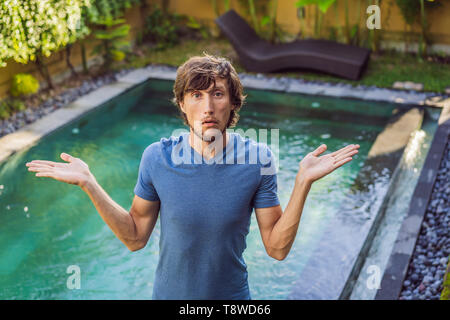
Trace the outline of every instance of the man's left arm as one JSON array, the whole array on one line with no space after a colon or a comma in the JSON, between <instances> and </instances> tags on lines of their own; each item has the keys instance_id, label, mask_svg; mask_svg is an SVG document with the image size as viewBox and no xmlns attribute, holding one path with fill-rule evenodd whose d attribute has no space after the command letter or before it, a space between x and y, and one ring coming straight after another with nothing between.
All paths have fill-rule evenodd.
<instances>
[{"instance_id":1,"label":"man's left arm","mask_svg":"<svg viewBox=\"0 0 450 320\"><path fill-rule=\"evenodd\" d=\"M280 205L266 208L255 208L255 213L263 242L268 255L278 260L283 260L288 254L295 239L300 221L305 201L308 193L311 187L311 183L305 180L300 171L297 175L294 187L289 201L283 214L282 209Z\"/></svg>"},{"instance_id":2,"label":"man's left arm","mask_svg":"<svg viewBox=\"0 0 450 320\"><path fill-rule=\"evenodd\" d=\"M313 182L323 177L348 162L352 160L352 156L358 152L359 145L350 145L332 153L320 157L318 156L326 150L326 145L322 145L315 150L307 155L300 163L293 190L288 203L283 213L280 205L264 208L255 208L255 213L263 242L268 255L278 260L283 260L288 254L295 239L306 199Z\"/></svg>"}]
</instances>

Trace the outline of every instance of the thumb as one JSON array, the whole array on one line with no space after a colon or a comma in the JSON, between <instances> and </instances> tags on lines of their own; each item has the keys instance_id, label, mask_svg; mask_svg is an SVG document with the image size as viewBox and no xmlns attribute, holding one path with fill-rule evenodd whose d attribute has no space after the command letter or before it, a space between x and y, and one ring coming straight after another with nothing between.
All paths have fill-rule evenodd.
<instances>
[{"instance_id":1,"label":"thumb","mask_svg":"<svg viewBox=\"0 0 450 320\"><path fill-rule=\"evenodd\" d=\"M61 156L61 159L65 160L63 161L71 162L73 161L73 157L70 155L66 153L61 153L60 158Z\"/></svg>"},{"instance_id":2,"label":"thumb","mask_svg":"<svg viewBox=\"0 0 450 320\"><path fill-rule=\"evenodd\" d=\"M315 156L317 156L324 152L327 148L328 147L324 144L323 144L322 145L321 144L318 148L311 153Z\"/></svg>"}]
</instances>

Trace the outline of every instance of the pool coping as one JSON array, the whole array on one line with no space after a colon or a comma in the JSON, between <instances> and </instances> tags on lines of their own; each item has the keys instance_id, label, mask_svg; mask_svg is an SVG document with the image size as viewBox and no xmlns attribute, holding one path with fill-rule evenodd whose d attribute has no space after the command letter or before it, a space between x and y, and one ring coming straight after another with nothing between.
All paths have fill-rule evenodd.
<instances>
[{"instance_id":1,"label":"pool coping","mask_svg":"<svg viewBox=\"0 0 450 320\"><path fill-rule=\"evenodd\" d=\"M447 141L450 134L450 106L446 105L442 111L438 123L438 127L435 133L418 181L409 205L409 209L407 214L403 221L389 258L388 263L380 283L380 288L375 296L375 300L396 300L399 298L404 280L406 276L411 258L413 254L420 232L423 220L427 210L433 188L444 153Z\"/></svg>"},{"instance_id":2,"label":"pool coping","mask_svg":"<svg viewBox=\"0 0 450 320\"><path fill-rule=\"evenodd\" d=\"M119 77L117 81L94 90L63 107L56 110L12 133L6 135L0 138L0 164L7 160L11 156L16 153L32 146L38 142L41 138L81 117L85 114L101 106L106 102L119 95L142 83L148 79L148 73L139 69Z\"/></svg>"},{"instance_id":3,"label":"pool coping","mask_svg":"<svg viewBox=\"0 0 450 320\"><path fill-rule=\"evenodd\" d=\"M78 118L116 96L149 79L175 80L177 68L163 65L150 65L143 68L133 70L125 75L118 77L117 81L99 88L79 98L73 102L25 126L14 132L0 138L0 164L15 153L33 145L44 136ZM385 102L409 108L413 106L426 106L442 108L450 105L450 97L430 92L417 92L360 86L354 87L349 84L336 84L313 82L298 79L283 77L267 77L260 74L255 75L244 73L239 73L244 88L313 95L380 102Z\"/></svg>"}]
</instances>

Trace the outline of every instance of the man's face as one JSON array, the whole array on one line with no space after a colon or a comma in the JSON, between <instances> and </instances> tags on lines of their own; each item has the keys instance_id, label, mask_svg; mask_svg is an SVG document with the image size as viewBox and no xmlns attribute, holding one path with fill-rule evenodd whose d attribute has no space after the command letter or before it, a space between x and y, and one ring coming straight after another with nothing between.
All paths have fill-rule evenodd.
<instances>
[{"instance_id":1,"label":"man's face","mask_svg":"<svg viewBox=\"0 0 450 320\"><path fill-rule=\"evenodd\" d=\"M216 78L215 87L213 82L207 90L195 90L186 92L183 100L180 104L182 111L186 114L189 125L194 132L195 135L201 138L205 141L211 141L211 138L225 132L231 111L235 108L231 105L230 96L227 80L220 78Z\"/></svg>"}]
</instances>

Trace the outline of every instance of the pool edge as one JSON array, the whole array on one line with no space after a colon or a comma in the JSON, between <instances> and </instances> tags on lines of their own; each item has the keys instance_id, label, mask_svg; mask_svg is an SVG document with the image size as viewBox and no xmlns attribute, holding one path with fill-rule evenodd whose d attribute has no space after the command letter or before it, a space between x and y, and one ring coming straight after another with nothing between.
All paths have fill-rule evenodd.
<instances>
[{"instance_id":1,"label":"pool edge","mask_svg":"<svg viewBox=\"0 0 450 320\"><path fill-rule=\"evenodd\" d=\"M290 294L289 299L299 300L308 299L325 299L329 300L344 299L351 293L355 279L361 270L365 258L364 253L368 251L382 217L384 207L388 201L387 196L394 180L398 166L406 146L409 142L411 133L422 123L424 114L422 108L418 107L399 114L393 114L384 131L380 133L375 141L363 166L354 182L353 186L363 185L366 180L372 181L379 171L387 167L391 171L389 179L382 188L382 193L375 201L371 220L359 221L357 227L351 226L356 223L344 215L348 205L353 203L351 197L340 206L338 215L330 222L320 240L329 243L325 251L316 249L301 274L303 281L298 280ZM351 234L351 239L340 239L339 243L333 242L333 232L342 233L342 229ZM397 148L392 151L389 141L395 140L397 134L404 134L398 141ZM327 269L326 276L322 273ZM381 135L381 142L377 142ZM407 112L411 113L408 118ZM380 159L383 164L379 165ZM405 128L405 124L410 126ZM386 163L387 159L391 162Z\"/></svg>"},{"instance_id":2,"label":"pool edge","mask_svg":"<svg viewBox=\"0 0 450 320\"><path fill-rule=\"evenodd\" d=\"M146 81L150 78L164 80L175 80L177 67L163 65L150 65L137 69L118 77L116 82L101 87L79 98L73 102L15 131L0 138L0 165L12 155L34 145L43 137L80 117L84 114L98 107L105 102ZM334 84L319 82L312 82L301 79L266 77L260 74L254 75L240 72L239 76L244 87L251 89L266 90L348 99L352 99L394 104L400 107L412 108L418 106L425 106L443 108L450 106L450 97L441 94L388 89L384 88L366 88L362 86L354 87L352 85ZM373 93L375 89L379 91Z\"/></svg>"},{"instance_id":3,"label":"pool edge","mask_svg":"<svg viewBox=\"0 0 450 320\"><path fill-rule=\"evenodd\" d=\"M438 122L439 123L434 136L411 200L407 214L402 223L391 253L384 273L381 280L380 288L375 296L375 300L398 300L412 255L414 251L431 195L450 132L450 106L447 105L442 112Z\"/></svg>"}]
</instances>

